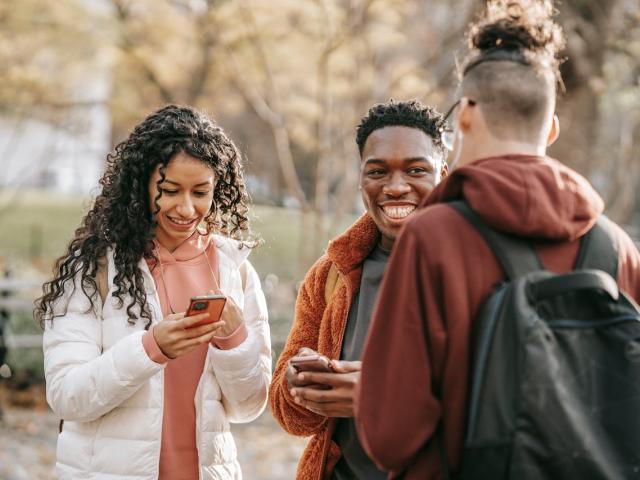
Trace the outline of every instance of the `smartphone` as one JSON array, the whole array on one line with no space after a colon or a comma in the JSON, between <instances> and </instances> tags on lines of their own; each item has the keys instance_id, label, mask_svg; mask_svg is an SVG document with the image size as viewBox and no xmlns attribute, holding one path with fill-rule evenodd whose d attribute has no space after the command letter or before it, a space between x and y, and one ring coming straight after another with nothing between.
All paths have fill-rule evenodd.
<instances>
[{"instance_id":1,"label":"smartphone","mask_svg":"<svg viewBox=\"0 0 640 480\"><path fill-rule=\"evenodd\" d=\"M206 295L204 296L196 296L191 298L189 306L187 310L186 317L208 312L209 313L209 317L189 327L193 328L207 324L213 323L219 321L226 303L226 297L223 295Z\"/></svg>"},{"instance_id":2,"label":"smartphone","mask_svg":"<svg viewBox=\"0 0 640 480\"><path fill-rule=\"evenodd\" d=\"M295 356L290 359L290 364L299 372L307 371L316 372L332 372L333 370L330 360L326 356L314 354L315 355Z\"/></svg>"}]
</instances>

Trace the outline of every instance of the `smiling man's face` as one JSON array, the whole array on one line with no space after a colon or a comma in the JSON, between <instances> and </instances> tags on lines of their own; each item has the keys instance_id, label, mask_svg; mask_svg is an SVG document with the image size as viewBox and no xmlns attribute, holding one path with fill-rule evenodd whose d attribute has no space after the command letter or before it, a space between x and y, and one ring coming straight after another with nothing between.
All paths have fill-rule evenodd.
<instances>
[{"instance_id":1,"label":"smiling man's face","mask_svg":"<svg viewBox=\"0 0 640 480\"><path fill-rule=\"evenodd\" d=\"M434 146L431 138L420 129L402 126L389 126L372 131L363 147L360 182L364 205L381 233L381 244L383 248L390 250L396 237L404 223L416 209L421 202L447 172L446 165L441 154Z\"/></svg>"}]
</instances>

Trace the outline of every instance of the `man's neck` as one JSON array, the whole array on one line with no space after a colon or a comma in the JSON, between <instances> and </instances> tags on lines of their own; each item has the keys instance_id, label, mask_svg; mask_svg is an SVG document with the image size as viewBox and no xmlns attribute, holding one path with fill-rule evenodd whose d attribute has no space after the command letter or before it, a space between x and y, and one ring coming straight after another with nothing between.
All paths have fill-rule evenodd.
<instances>
[{"instance_id":1,"label":"man's neck","mask_svg":"<svg viewBox=\"0 0 640 480\"><path fill-rule=\"evenodd\" d=\"M487 142L477 146L474 152L474 160L483 158L498 157L509 155L521 155L542 156L546 156L546 146L544 145L527 143L515 141L496 140L491 142Z\"/></svg>"}]
</instances>

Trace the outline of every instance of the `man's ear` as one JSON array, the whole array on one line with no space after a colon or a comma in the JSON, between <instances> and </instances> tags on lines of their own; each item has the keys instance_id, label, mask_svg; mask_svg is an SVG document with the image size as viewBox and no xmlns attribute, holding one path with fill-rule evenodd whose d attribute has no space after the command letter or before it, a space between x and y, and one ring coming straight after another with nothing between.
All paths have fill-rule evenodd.
<instances>
[{"instance_id":1,"label":"man's ear","mask_svg":"<svg viewBox=\"0 0 640 480\"><path fill-rule=\"evenodd\" d=\"M558 117L555 113L552 120L551 128L548 135L547 140L547 147L552 145L558 138L560 134L560 122Z\"/></svg>"},{"instance_id":2,"label":"man's ear","mask_svg":"<svg viewBox=\"0 0 640 480\"><path fill-rule=\"evenodd\" d=\"M462 97L459 109L459 113L457 119L458 128L463 134L467 134L472 128L474 123L474 116L478 113L475 107L476 107L475 103L471 102L466 97Z\"/></svg>"}]
</instances>

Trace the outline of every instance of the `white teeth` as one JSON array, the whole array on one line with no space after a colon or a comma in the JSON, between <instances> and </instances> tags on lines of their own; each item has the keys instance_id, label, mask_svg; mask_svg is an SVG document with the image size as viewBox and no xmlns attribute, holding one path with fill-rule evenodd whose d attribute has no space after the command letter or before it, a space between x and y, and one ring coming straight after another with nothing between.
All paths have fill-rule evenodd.
<instances>
[{"instance_id":1,"label":"white teeth","mask_svg":"<svg viewBox=\"0 0 640 480\"><path fill-rule=\"evenodd\" d=\"M193 220L181 220L170 217L168 218L174 223L181 225L187 225L191 223L192 223Z\"/></svg>"},{"instance_id":2,"label":"white teeth","mask_svg":"<svg viewBox=\"0 0 640 480\"><path fill-rule=\"evenodd\" d=\"M391 218L396 219L401 219L406 217L412 213L416 208L416 207L412 205L410 206L386 206L382 207L385 214Z\"/></svg>"}]
</instances>

